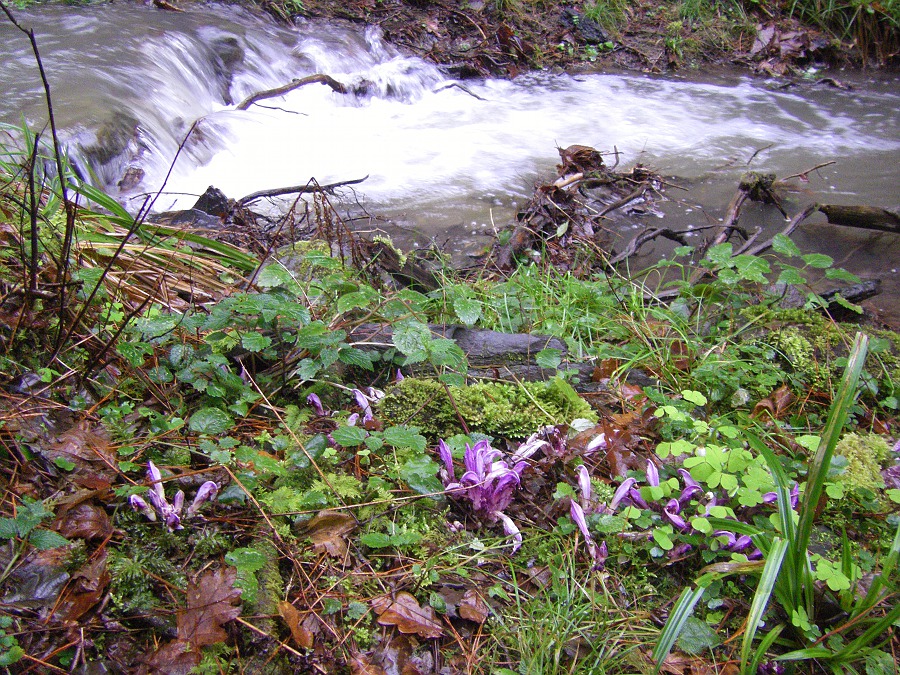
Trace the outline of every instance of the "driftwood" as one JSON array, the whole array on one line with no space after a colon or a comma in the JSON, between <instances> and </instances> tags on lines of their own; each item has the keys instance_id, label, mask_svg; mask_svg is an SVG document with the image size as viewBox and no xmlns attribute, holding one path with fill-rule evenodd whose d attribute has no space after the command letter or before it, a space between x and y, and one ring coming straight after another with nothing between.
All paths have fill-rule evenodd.
<instances>
[{"instance_id":1,"label":"driftwood","mask_svg":"<svg viewBox=\"0 0 900 675\"><path fill-rule=\"evenodd\" d=\"M900 208L888 209L866 206L820 205L820 210L827 216L829 223L833 224L900 234Z\"/></svg>"},{"instance_id":2,"label":"driftwood","mask_svg":"<svg viewBox=\"0 0 900 675\"><path fill-rule=\"evenodd\" d=\"M289 194L301 194L331 192L336 188L349 185L353 185L361 183L367 179L368 175L362 178L321 185L313 181L301 186L295 186L258 191L237 200L237 205L244 206L261 198L282 196Z\"/></svg>"},{"instance_id":3,"label":"driftwood","mask_svg":"<svg viewBox=\"0 0 900 675\"><path fill-rule=\"evenodd\" d=\"M248 97L235 107L238 110L246 110L252 105L258 101L281 96L292 91L308 84L317 83L326 84L334 91L345 95L349 90L346 86L327 75L323 74L316 74L294 80L290 83L273 89L257 92Z\"/></svg>"},{"instance_id":4,"label":"driftwood","mask_svg":"<svg viewBox=\"0 0 900 675\"><path fill-rule=\"evenodd\" d=\"M402 285L417 290L427 292L435 290L441 286L441 281L438 276L418 263L409 256L402 259L396 250L381 241L375 241L370 244L371 261L376 264Z\"/></svg>"}]
</instances>

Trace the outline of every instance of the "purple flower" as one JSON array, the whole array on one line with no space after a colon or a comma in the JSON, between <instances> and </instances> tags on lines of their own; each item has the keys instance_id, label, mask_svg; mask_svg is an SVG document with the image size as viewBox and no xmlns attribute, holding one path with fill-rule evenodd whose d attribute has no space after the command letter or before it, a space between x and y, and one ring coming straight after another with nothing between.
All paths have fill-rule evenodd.
<instances>
[{"instance_id":1,"label":"purple flower","mask_svg":"<svg viewBox=\"0 0 900 675\"><path fill-rule=\"evenodd\" d=\"M592 439L585 448L585 454L593 453L598 450L604 450L608 448L608 443L604 433L601 433Z\"/></svg>"},{"instance_id":2,"label":"purple flower","mask_svg":"<svg viewBox=\"0 0 900 675\"><path fill-rule=\"evenodd\" d=\"M396 382L400 382L404 380L405 379L400 369L398 368L396 372L395 381Z\"/></svg>"},{"instance_id":3,"label":"purple flower","mask_svg":"<svg viewBox=\"0 0 900 675\"><path fill-rule=\"evenodd\" d=\"M156 522L157 517L156 512L144 499L137 495L131 495L129 498L129 502L133 510L140 511L148 520Z\"/></svg>"},{"instance_id":4,"label":"purple flower","mask_svg":"<svg viewBox=\"0 0 900 675\"><path fill-rule=\"evenodd\" d=\"M206 502L212 500L216 497L218 490L218 485L212 481L205 481L198 490L191 505L187 508L186 516L190 517L197 513L202 505Z\"/></svg>"},{"instance_id":5,"label":"purple flower","mask_svg":"<svg viewBox=\"0 0 900 675\"><path fill-rule=\"evenodd\" d=\"M608 549L605 541L598 546L592 536L587 525L585 513L580 505L573 500L570 505L570 515L584 537L588 551L594 561L594 566L596 570L602 568L608 555Z\"/></svg>"},{"instance_id":6,"label":"purple flower","mask_svg":"<svg viewBox=\"0 0 900 675\"><path fill-rule=\"evenodd\" d=\"M700 486L692 477L689 471L683 468L679 468L677 471L681 477L686 487L692 488L695 487L699 488Z\"/></svg>"},{"instance_id":7,"label":"purple flower","mask_svg":"<svg viewBox=\"0 0 900 675\"><path fill-rule=\"evenodd\" d=\"M650 460L647 460L647 466L646 475L648 484L653 487L659 487L660 483L659 473L654 463Z\"/></svg>"},{"instance_id":8,"label":"purple flower","mask_svg":"<svg viewBox=\"0 0 900 675\"><path fill-rule=\"evenodd\" d=\"M681 530L687 530L691 528L681 515L680 517L680 502L676 499L670 499L665 506L663 512L666 518L676 527Z\"/></svg>"},{"instance_id":9,"label":"purple flower","mask_svg":"<svg viewBox=\"0 0 900 675\"><path fill-rule=\"evenodd\" d=\"M584 465L579 465L576 470L578 474L579 485L581 490L583 503L586 504L590 501L592 491L589 472Z\"/></svg>"},{"instance_id":10,"label":"purple flower","mask_svg":"<svg viewBox=\"0 0 900 675\"><path fill-rule=\"evenodd\" d=\"M307 396L307 402L313 409L316 414L321 417L326 415L326 412L319 397L314 393L312 393Z\"/></svg>"},{"instance_id":11,"label":"purple flower","mask_svg":"<svg viewBox=\"0 0 900 675\"><path fill-rule=\"evenodd\" d=\"M444 465L441 469L441 477L446 489L454 498L466 498L477 516L489 522L503 522L504 530L515 540L514 553L521 543L521 534L503 510L509 505L520 482L520 476L528 464L522 460L510 468L506 462L499 459L502 455L501 451L492 448L486 439L471 445L467 444L464 456L465 473L456 482L452 456L449 448L444 441L439 441L438 452Z\"/></svg>"},{"instance_id":12,"label":"purple flower","mask_svg":"<svg viewBox=\"0 0 900 675\"><path fill-rule=\"evenodd\" d=\"M152 484L147 494L149 503L137 495L133 495L128 499L133 510L141 512L147 519L155 522L158 516L170 532L183 529L181 522L181 513L184 505L185 495L181 490L177 491L170 504L166 498L162 484L162 477L158 468L150 461L148 465L147 475ZM193 516L203 503L215 497L218 490L218 485L212 481L207 481L200 488L186 514L187 518Z\"/></svg>"},{"instance_id":13,"label":"purple flower","mask_svg":"<svg viewBox=\"0 0 900 675\"><path fill-rule=\"evenodd\" d=\"M369 400L361 390L357 389L353 389L352 392L356 400L358 406L361 408L363 416L363 423L367 422L373 419L373 415Z\"/></svg>"},{"instance_id":14,"label":"purple flower","mask_svg":"<svg viewBox=\"0 0 900 675\"><path fill-rule=\"evenodd\" d=\"M511 553L515 553L522 546L523 538L519 529L509 517L505 514L498 512L496 515L501 522L505 533L513 538L513 547Z\"/></svg>"},{"instance_id":15,"label":"purple flower","mask_svg":"<svg viewBox=\"0 0 900 675\"><path fill-rule=\"evenodd\" d=\"M615 492L613 497L609 504L609 509L614 511L619 504L621 502L626 499L632 487L636 482L635 478L628 478L622 482Z\"/></svg>"}]
</instances>

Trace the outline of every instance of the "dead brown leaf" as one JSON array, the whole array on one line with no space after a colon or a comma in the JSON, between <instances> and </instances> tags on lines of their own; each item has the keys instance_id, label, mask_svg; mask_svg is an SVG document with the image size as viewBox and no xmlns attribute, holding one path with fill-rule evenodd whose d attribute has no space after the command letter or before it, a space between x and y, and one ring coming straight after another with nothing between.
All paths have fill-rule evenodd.
<instances>
[{"instance_id":1,"label":"dead brown leaf","mask_svg":"<svg viewBox=\"0 0 900 675\"><path fill-rule=\"evenodd\" d=\"M443 635L443 628L437 620L434 610L430 607L422 607L413 595L404 591L400 591L395 596L392 603L382 612L378 613L378 607L383 607L384 602L372 603L378 615L377 623L387 626L395 625L401 633L418 635L425 638L436 638Z\"/></svg>"},{"instance_id":2,"label":"dead brown leaf","mask_svg":"<svg viewBox=\"0 0 900 675\"><path fill-rule=\"evenodd\" d=\"M303 614L298 610L289 602L282 600L279 604L279 612L291 632L293 638L297 645L305 649L311 649L314 644L314 633L304 625L303 618Z\"/></svg>"},{"instance_id":3,"label":"dead brown leaf","mask_svg":"<svg viewBox=\"0 0 900 675\"><path fill-rule=\"evenodd\" d=\"M103 508L95 504L81 503L67 509L61 510L53 524L53 528L68 539L103 540L112 535L113 529L109 516Z\"/></svg>"},{"instance_id":4,"label":"dead brown leaf","mask_svg":"<svg viewBox=\"0 0 900 675\"><path fill-rule=\"evenodd\" d=\"M98 603L105 593L110 581L110 575L107 569L107 555L104 549L96 557L73 574L62 595L56 607L56 616L63 621L76 621L89 611Z\"/></svg>"},{"instance_id":5,"label":"dead brown leaf","mask_svg":"<svg viewBox=\"0 0 900 675\"><path fill-rule=\"evenodd\" d=\"M386 675L385 670L378 665L372 662L369 656L361 653L350 654L349 663L352 675Z\"/></svg>"},{"instance_id":6,"label":"dead brown leaf","mask_svg":"<svg viewBox=\"0 0 900 675\"><path fill-rule=\"evenodd\" d=\"M146 662L148 668L147 672L153 675L188 675L200 662L202 656L200 651L192 648L189 642L182 640L173 640L159 648Z\"/></svg>"},{"instance_id":7,"label":"dead brown leaf","mask_svg":"<svg viewBox=\"0 0 900 675\"><path fill-rule=\"evenodd\" d=\"M110 448L107 436L99 427L93 429L90 421L82 420L41 447L44 458L52 462L58 459L66 460L75 464L74 475L84 475L99 476L111 479L117 477L117 459L115 454Z\"/></svg>"},{"instance_id":8,"label":"dead brown leaf","mask_svg":"<svg viewBox=\"0 0 900 675\"><path fill-rule=\"evenodd\" d=\"M237 606L241 591L233 587L237 571L231 567L225 567L215 571L207 571L194 581L189 582L186 595L187 608L178 612L176 621L179 640L188 641L195 649L223 641L228 637L223 625L239 616L241 607Z\"/></svg>"},{"instance_id":9,"label":"dead brown leaf","mask_svg":"<svg viewBox=\"0 0 900 675\"><path fill-rule=\"evenodd\" d=\"M478 593L473 589L469 589L465 593L458 607L459 617L481 624L485 622L490 613L490 608Z\"/></svg>"},{"instance_id":10,"label":"dead brown leaf","mask_svg":"<svg viewBox=\"0 0 900 675\"><path fill-rule=\"evenodd\" d=\"M357 524L354 518L347 513L335 511L320 511L307 525L307 535L313 543L315 551L325 551L328 555L338 558L343 557L347 551L347 542L343 537L354 530Z\"/></svg>"},{"instance_id":11,"label":"dead brown leaf","mask_svg":"<svg viewBox=\"0 0 900 675\"><path fill-rule=\"evenodd\" d=\"M796 397L785 384L768 397L758 402L751 413L751 417L757 418L762 417L767 414L771 419L781 419L786 416L794 402L796 401Z\"/></svg>"}]
</instances>

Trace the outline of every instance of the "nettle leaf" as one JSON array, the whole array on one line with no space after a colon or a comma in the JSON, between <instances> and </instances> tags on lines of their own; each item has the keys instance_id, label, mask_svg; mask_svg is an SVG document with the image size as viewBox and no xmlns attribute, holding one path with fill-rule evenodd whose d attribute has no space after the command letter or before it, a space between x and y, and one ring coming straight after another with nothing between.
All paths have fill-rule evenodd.
<instances>
[{"instance_id":1,"label":"nettle leaf","mask_svg":"<svg viewBox=\"0 0 900 675\"><path fill-rule=\"evenodd\" d=\"M428 346L432 339L431 332L427 325L413 319L408 319L394 325L393 335L392 340L397 349L405 355L411 355L420 352L426 351Z\"/></svg>"},{"instance_id":2,"label":"nettle leaf","mask_svg":"<svg viewBox=\"0 0 900 675\"><path fill-rule=\"evenodd\" d=\"M379 532L372 532L361 535L360 538L361 543L370 548L386 548L392 546L391 536L387 534Z\"/></svg>"},{"instance_id":3,"label":"nettle leaf","mask_svg":"<svg viewBox=\"0 0 900 675\"><path fill-rule=\"evenodd\" d=\"M240 589L242 601L255 604L259 587L256 573L266 565L266 557L255 549L249 548L238 548L224 555L226 563L236 568L237 573L232 587Z\"/></svg>"},{"instance_id":4,"label":"nettle leaf","mask_svg":"<svg viewBox=\"0 0 900 675\"><path fill-rule=\"evenodd\" d=\"M689 654L696 655L706 652L719 645L722 641L715 631L705 622L695 617L689 617L686 621L677 640L678 647L683 651Z\"/></svg>"},{"instance_id":5,"label":"nettle leaf","mask_svg":"<svg viewBox=\"0 0 900 675\"><path fill-rule=\"evenodd\" d=\"M552 348L547 348L542 350L535 355L535 362L539 367L549 369L554 369L558 368L562 361L562 352L560 349Z\"/></svg>"},{"instance_id":6,"label":"nettle leaf","mask_svg":"<svg viewBox=\"0 0 900 675\"><path fill-rule=\"evenodd\" d=\"M783 255L794 257L798 257L802 254L800 250L790 238L783 234L779 233L772 238L772 248L774 252Z\"/></svg>"},{"instance_id":7,"label":"nettle leaf","mask_svg":"<svg viewBox=\"0 0 900 675\"><path fill-rule=\"evenodd\" d=\"M734 262L736 268L741 277L746 280L761 283L765 283L766 279L765 275L770 273L771 269L769 263L763 258L755 256L743 254L735 257Z\"/></svg>"},{"instance_id":8,"label":"nettle leaf","mask_svg":"<svg viewBox=\"0 0 900 675\"><path fill-rule=\"evenodd\" d=\"M861 283L861 279L854 274L842 268L828 268L825 273L826 278L834 280L839 280L854 284Z\"/></svg>"},{"instance_id":9,"label":"nettle leaf","mask_svg":"<svg viewBox=\"0 0 900 675\"><path fill-rule=\"evenodd\" d=\"M249 332L241 335L241 343L242 347L252 353L258 353L271 346L272 340L269 336L256 332Z\"/></svg>"},{"instance_id":10,"label":"nettle leaf","mask_svg":"<svg viewBox=\"0 0 900 675\"><path fill-rule=\"evenodd\" d=\"M338 350L338 359L343 363L353 366L360 367L369 371L373 371L373 364L371 354L357 348L349 347Z\"/></svg>"},{"instance_id":11,"label":"nettle leaf","mask_svg":"<svg viewBox=\"0 0 900 675\"><path fill-rule=\"evenodd\" d=\"M817 253L803 255L801 258L807 266L819 269L823 269L831 267L834 261L829 255Z\"/></svg>"},{"instance_id":12,"label":"nettle leaf","mask_svg":"<svg viewBox=\"0 0 900 675\"><path fill-rule=\"evenodd\" d=\"M474 325L482 316L482 304L476 300L462 296L459 296L454 299L453 304L455 313L464 324L468 326Z\"/></svg>"},{"instance_id":13,"label":"nettle leaf","mask_svg":"<svg viewBox=\"0 0 900 675\"><path fill-rule=\"evenodd\" d=\"M710 248L707 252L706 257L707 260L717 266L722 267L727 267L731 260L733 252L733 246L729 243L723 243Z\"/></svg>"},{"instance_id":14,"label":"nettle leaf","mask_svg":"<svg viewBox=\"0 0 900 675\"><path fill-rule=\"evenodd\" d=\"M795 286L804 284L806 280L805 279L796 268L788 267L782 270L779 275L776 283L782 284L793 285Z\"/></svg>"},{"instance_id":15,"label":"nettle leaf","mask_svg":"<svg viewBox=\"0 0 900 675\"><path fill-rule=\"evenodd\" d=\"M362 444L365 440L367 432L362 428L354 426L342 426L332 432L331 436L335 442L344 447L354 447Z\"/></svg>"},{"instance_id":16,"label":"nettle leaf","mask_svg":"<svg viewBox=\"0 0 900 675\"><path fill-rule=\"evenodd\" d=\"M439 467L436 462L426 455L420 455L407 461L400 467L399 474L400 479L407 483L409 487L420 494L426 494L437 493L443 491L443 486L437 477Z\"/></svg>"},{"instance_id":17,"label":"nettle leaf","mask_svg":"<svg viewBox=\"0 0 900 675\"><path fill-rule=\"evenodd\" d=\"M58 533L54 531L43 529L35 529L29 534L28 541L39 550L47 550L69 545L70 541Z\"/></svg>"},{"instance_id":18,"label":"nettle leaf","mask_svg":"<svg viewBox=\"0 0 900 675\"><path fill-rule=\"evenodd\" d=\"M189 423L190 430L196 433L215 435L222 434L233 426L233 421L230 415L225 411L220 408L214 407L206 407L200 409L191 416Z\"/></svg>"},{"instance_id":19,"label":"nettle leaf","mask_svg":"<svg viewBox=\"0 0 900 675\"><path fill-rule=\"evenodd\" d=\"M396 448L410 448L420 452L424 452L427 445L427 441L425 437L418 433L418 427L391 426L384 430L383 434L384 442Z\"/></svg>"},{"instance_id":20,"label":"nettle leaf","mask_svg":"<svg viewBox=\"0 0 900 675\"><path fill-rule=\"evenodd\" d=\"M281 286L285 286L294 282L293 275L280 263L274 262L265 266L260 272L256 279L257 286L266 289Z\"/></svg>"},{"instance_id":21,"label":"nettle leaf","mask_svg":"<svg viewBox=\"0 0 900 675\"><path fill-rule=\"evenodd\" d=\"M833 297L834 302L844 308L854 312L858 314L863 314L863 308L860 306L850 302L843 297L839 292Z\"/></svg>"},{"instance_id":22,"label":"nettle leaf","mask_svg":"<svg viewBox=\"0 0 900 675\"><path fill-rule=\"evenodd\" d=\"M370 287L365 286L356 291L345 294L338 298L337 305L337 312L343 313L356 308L368 308L377 298L379 293Z\"/></svg>"}]
</instances>

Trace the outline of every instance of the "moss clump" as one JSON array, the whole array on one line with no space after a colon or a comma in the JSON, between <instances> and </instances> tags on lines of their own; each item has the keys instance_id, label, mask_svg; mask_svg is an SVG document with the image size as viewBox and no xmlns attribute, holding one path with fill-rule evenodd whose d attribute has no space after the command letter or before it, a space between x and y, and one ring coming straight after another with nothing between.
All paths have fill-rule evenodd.
<instances>
[{"instance_id":1,"label":"moss clump","mask_svg":"<svg viewBox=\"0 0 900 675\"><path fill-rule=\"evenodd\" d=\"M525 438L544 425L567 422L582 417L596 422L596 415L587 403L562 378L554 378L546 382L516 384L483 382L464 387L448 387L433 379L406 378L391 389L379 404L380 415L387 425L412 424L419 427L424 435L434 438L445 438L464 431L459 419L463 418L470 431L506 438Z\"/></svg>"},{"instance_id":2,"label":"moss clump","mask_svg":"<svg viewBox=\"0 0 900 675\"><path fill-rule=\"evenodd\" d=\"M853 488L863 488L874 490L884 487L884 483L881 474L881 467L888 457L890 452L890 448L882 436L875 434L864 434L848 433L842 437L835 449L835 453L847 459L847 466L841 478L844 483Z\"/></svg>"}]
</instances>

